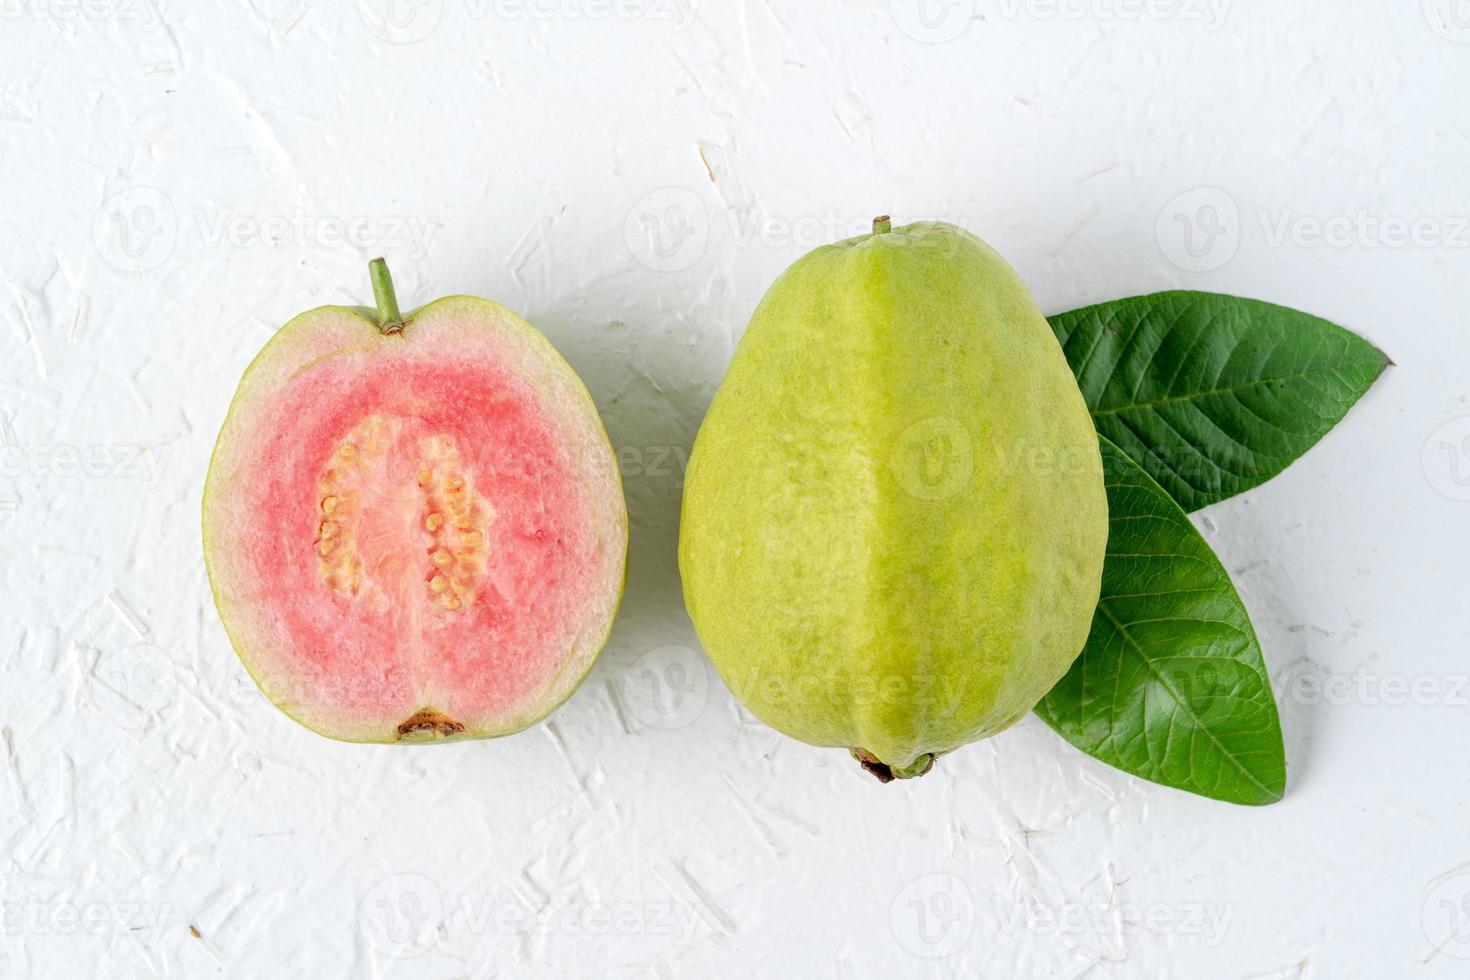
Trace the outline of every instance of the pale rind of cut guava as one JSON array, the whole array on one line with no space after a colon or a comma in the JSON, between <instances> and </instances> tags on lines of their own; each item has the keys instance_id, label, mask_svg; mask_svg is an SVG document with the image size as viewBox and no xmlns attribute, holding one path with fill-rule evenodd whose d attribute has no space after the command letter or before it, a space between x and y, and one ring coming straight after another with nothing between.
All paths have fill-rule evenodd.
<instances>
[{"instance_id":1,"label":"pale rind of cut guava","mask_svg":"<svg viewBox=\"0 0 1470 980\"><path fill-rule=\"evenodd\" d=\"M998 733L1022 718L1065 673L1083 647L1097 602L1107 534L1107 508L1097 436L1086 406L1057 341L1024 285L1002 257L977 237L952 225L925 222L892 229L880 219L874 234L815 249L782 274L760 303L697 436L687 471L678 551L685 599L700 639L733 693L767 724L809 744L848 748L886 775L918 775L934 756Z\"/></svg>"}]
</instances>

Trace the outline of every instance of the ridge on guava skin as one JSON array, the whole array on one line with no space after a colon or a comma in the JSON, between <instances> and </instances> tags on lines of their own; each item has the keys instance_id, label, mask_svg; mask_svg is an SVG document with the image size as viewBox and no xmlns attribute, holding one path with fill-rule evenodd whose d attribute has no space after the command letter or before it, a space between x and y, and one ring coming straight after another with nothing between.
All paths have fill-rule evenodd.
<instances>
[{"instance_id":1,"label":"ridge on guava skin","mask_svg":"<svg viewBox=\"0 0 1470 980\"><path fill-rule=\"evenodd\" d=\"M929 772L938 756L1004 730L1025 715L1063 675L1084 646L1098 598L1107 530L1107 507L1096 431L1061 348L1023 283L996 252L970 232L936 221L895 227L885 215L875 220L873 233L813 250L780 276L758 305L696 439L687 470L678 549L685 601L702 643L734 694L765 723L809 744L847 749L863 768L885 782Z\"/></svg>"}]
</instances>

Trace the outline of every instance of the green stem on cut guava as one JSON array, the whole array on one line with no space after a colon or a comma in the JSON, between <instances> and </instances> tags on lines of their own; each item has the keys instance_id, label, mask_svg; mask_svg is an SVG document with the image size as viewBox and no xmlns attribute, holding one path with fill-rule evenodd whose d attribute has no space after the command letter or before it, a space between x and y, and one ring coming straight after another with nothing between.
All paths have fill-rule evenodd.
<instances>
[{"instance_id":1,"label":"green stem on cut guava","mask_svg":"<svg viewBox=\"0 0 1470 980\"><path fill-rule=\"evenodd\" d=\"M875 218L873 222L873 234L876 235L889 233L892 228L891 216L883 215Z\"/></svg>"},{"instance_id":2,"label":"green stem on cut guava","mask_svg":"<svg viewBox=\"0 0 1470 980\"><path fill-rule=\"evenodd\" d=\"M378 329L385 334L400 332L404 326L391 276L384 259L380 257L370 261L370 274L378 316Z\"/></svg>"}]
</instances>

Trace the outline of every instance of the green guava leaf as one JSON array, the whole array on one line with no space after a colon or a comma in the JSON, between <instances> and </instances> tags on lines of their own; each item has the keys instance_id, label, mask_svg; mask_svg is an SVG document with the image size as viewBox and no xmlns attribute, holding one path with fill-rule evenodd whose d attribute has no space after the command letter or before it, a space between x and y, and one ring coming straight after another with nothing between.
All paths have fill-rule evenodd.
<instances>
[{"instance_id":1,"label":"green guava leaf","mask_svg":"<svg viewBox=\"0 0 1470 980\"><path fill-rule=\"evenodd\" d=\"M1390 363L1383 353L1355 334L1318 317L1261 301L1204 292L1171 291L1102 303L1049 318L1100 431L1137 462L1189 512L1260 485L1283 470L1333 428Z\"/></svg>"},{"instance_id":2,"label":"green guava leaf","mask_svg":"<svg viewBox=\"0 0 1470 980\"><path fill-rule=\"evenodd\" d=\"M1282 799L1285 787L1285 755L1277 708L1259 644L1245 608L1224 567L1178 505L1135 461L1105 438L1100 439L1110 515L1108 549L1103 571L1101 599L1083 652L1067 674L1036 708L1040 717L1070 742L1102 761L1139 777L1208 797L1245 805L1265 805Z\"/></svg>"}]
</instances>

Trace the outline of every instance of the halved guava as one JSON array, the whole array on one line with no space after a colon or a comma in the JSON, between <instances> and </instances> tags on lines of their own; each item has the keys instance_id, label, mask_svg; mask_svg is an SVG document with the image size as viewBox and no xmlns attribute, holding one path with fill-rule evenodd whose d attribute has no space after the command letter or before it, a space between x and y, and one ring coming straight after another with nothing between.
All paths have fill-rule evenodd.
<instances>
[{"instance_id":1,"label":"halved guava","mask_svg":"<svg viewBox=\"0 0 1470 980\"><path fill-rule=\"evenodd\" d=\"M527 728L563 702L587 673L610 633L624 584L628 526L618 469L601 420L582 381L545 338L518 315L487 299L453 295L400 317L386 268L379 259L372 266L378 308L323 307L298 316L280 329L245 372L222 428L209 469L203 504L205 560L217 608L235 650L264 693L288 715L323 735L352 742L399 742L499 736Z\"/></svg>"}]
</instances>

